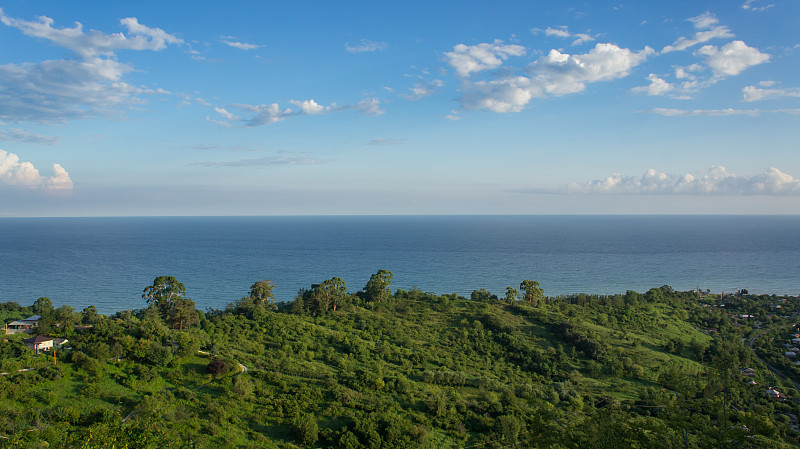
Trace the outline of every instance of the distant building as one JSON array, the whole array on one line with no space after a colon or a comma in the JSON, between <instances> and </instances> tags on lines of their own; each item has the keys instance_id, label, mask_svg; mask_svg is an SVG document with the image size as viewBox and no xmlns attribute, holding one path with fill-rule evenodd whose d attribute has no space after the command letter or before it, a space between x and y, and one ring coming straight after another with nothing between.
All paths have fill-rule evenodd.
<instances>
[{"instance_id":1,"label":"distant building","mask_svg":"<svg viewBox=\"0 0 800 449\"><path fill-rule=\"evenodd\" d=\"M31 333L38 325L39 320L41 320L41 316L38 315L34 315L29 317L22 320L17 321L13 321L5 325L5 334L27 333Z\"/></svg>"},{"instance_id":2,"label":"distant building","mask_svg":"<svg viewBox=\"0 0 800 449\"><path fill-rule=\"evenodd\" d=\"M59 347L68 341L68 340L60 338L47 337L43 336L37 336L30 338L22 340L26 345L37 353L41 351L46 351L52 349L55 345L55 347Z\"/></svg>"}]
</instances>

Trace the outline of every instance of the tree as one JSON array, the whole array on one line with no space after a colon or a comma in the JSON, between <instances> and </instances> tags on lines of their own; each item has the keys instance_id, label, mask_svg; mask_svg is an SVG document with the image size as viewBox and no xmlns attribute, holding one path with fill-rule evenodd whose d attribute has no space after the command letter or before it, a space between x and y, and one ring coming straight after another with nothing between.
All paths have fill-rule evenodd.
<instances>
[{"instance_id":1,"label":"tree","mask_svg":"<svg viewBox=\"0 0 800 449\"><path fill-rule=\"evenodd\" d=\"M250 287L249 298L255 304L269 305L274 305L274 295L273 291L276 286L277 285L270 280L263 280L255 283Z\"/></svg>"},{"instance_id":2,"label":"tree","mask_svg":"<svg viewBox=\"0 0 800 449\"><path fill-rule=\"evenodd\" d=\"M367 302L383 302L387 300L391 297L390 287L392 284L393 273L387 270L381 269L379 271L371 276L364 288L364 296Z\"/></svg>"},{"instance_id":3,"label":"tree","mask_svg":"<svg viewBox=\"0 0 800 449\"><path fill-rule=\"evenodd\" d=\"M85 325L92 325L97 323L101 318L95 306L91 305L83 309L82 314L81 322Z\"/></svg>"},{"instance_id":4,"label":"tree","mask_svg":"<svg viewBox=\"0 0 800 449\"><path fill-rule=\"evenodd\" d=\"M317 313L324 312L330 309L335 312L337 308L344 303L347 289L345 283L341 278L335 277L324 281L320 284L316 284L312 285L312 291L313 307Z\"/></svg>"},{"instance_id":5,"label":"tree","mask_svg":"<svg viewBox=\"0 0 800 449\"><path fill-rule=\"evenodd\" d=\"M39 297L34 303L32 308L35 313L43 317L53 312L54 308L51 300L47 297Z\"/></svg>"},{"instance_id":6,"label":"tree","mask_svg":"<svg viewBox=\"0 0 800 449\"><path fill-rule=\"evenodd\" d=\"M520 288L524 293L524 299L532 304L539 301L543 298L543 289L540 288L540 285L537 281L525 280L520 284Z\"/></svg>"},{"instance_id":7,"label":"tree","mask_svg":"<svg viewBox=\"0 0 800 449\"><path fill-rule=\"evenodd\" d=\"M510 286L509 285L506 289L506 294L505 298L506 300L509 304L513 304L519 298L519 294L518 290Z\"/></svg>"},{"instance_id":8,"label":"tree","mask_svg":"<svg viewBox=\"0 0 800 449\"><path fill-rule=\"evenodd\" d=\"M146 287L143 291L142 298L146 300L149 305L153 305L158 309L161 314L162 318L168 317L173 302L178 298L185 294L185 285L177 281L175 277L171 276L160 276L154 279L153 285Z\"/></svg>"},{"instance_id":9,"label":"tree","mask_svg":"<svg viewBox=\"0 0 800 449\"><path fill-rule=\"evenodd\" d=\"M192 326L197 323L199 319L197 313L195 306L195 302L188 298L183 297L179 297L172 301L171 306L169 311L168 322L174 327L178 326L179 330Z\"/></svg>"}]
</instances>

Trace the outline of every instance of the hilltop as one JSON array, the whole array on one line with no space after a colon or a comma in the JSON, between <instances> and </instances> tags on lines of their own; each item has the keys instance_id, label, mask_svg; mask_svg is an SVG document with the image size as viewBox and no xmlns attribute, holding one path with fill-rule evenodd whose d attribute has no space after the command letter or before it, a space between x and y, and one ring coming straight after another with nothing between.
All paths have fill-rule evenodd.
<instances>
[{"instance_id":1,"label":"hilltop","mask_svg":"<svg viewBox=\"0 0 800 449\"><path fill-rule=\"evenodd\" d=\"M333 278L300 291L293 303L273 304L270 281L255 282L249 295L221 310L197 311L174 278L160 277L144 291L149 307L104 317L91 307L79 313L66 306L54 310L42 297L30 308L11 303L0 304L0 316L7 322L36 312L42 316L37 334L68 339L64 347L38 355L23 345L21 335L11 335L0 348L0 396L0 447L281 447L393 448L532 447L552 448L621 447L796 447L799 438L792 424L798 414L798 392L790 385L797 368L776 356L772 367L787 377L771 372L748 345L745 337L791 329L800 306L797 298L740 295L723 298L701 292L677 292L666 286L639 293L545 297L537 284L521 284L522 295L510 287L503 299L481 289L468 298L413 290L390 292L391 274L381 269L361 291L350 295L341 279ZM762 358L777 352L759 337L755 346ZM764 393L770 387L784 395L781 400ZM782 302L781 315L774 315L774 303Z\"/></svg>"}]
</instances>

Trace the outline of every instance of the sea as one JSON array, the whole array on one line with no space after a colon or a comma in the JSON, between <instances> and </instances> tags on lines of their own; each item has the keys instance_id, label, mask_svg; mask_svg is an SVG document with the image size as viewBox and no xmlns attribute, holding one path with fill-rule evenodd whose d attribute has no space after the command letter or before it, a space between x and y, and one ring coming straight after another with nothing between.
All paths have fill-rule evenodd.
<instances>
[{"instance_id":1,"label":"sea","mask_svg":"<svg viewBox=\"0 0 800 449\"><path fill-rule=\"evenodd\" d=\"M361 290L372 274L383 268L393 273L393 288L467 296L482 287L502 297L507 286L518 288L521 280L537 280L548 297L578 293L615 294L669 285L678 290L704 289L719 293L746 289L752 293L800 295L800 216L657 216L321 216L46 218L0 218L0 301L29 305L44 295L57 307L67 304L79 310L93 304L103 314L146 306L141 293L159 275L175 276L200 310L219 309L247 295L253 282L269 279L275 283L277 301L291 301L299 290L333 277L343 278L350 293Z\"/></svg>"}]
</instances>

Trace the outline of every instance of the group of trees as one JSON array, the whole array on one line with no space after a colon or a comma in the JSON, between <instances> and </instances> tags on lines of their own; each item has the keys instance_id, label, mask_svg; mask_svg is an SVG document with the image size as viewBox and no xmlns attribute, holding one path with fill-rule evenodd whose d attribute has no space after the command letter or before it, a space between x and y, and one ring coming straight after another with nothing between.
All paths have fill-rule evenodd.
<instances>
[{"instance_id":1,"label":"group of trees","mask_svg":"<svg viewBox=\"0 0 800 449\"><path fill-rule=\"evenodd\" d=\"M731 327L728 316L665 286L642 294L630 291L623 295L576 295L545 299L539 283L526 280L500 298L481 288L468 297L391 289L393 273L380 269L359 292L349 293L343 279L334 277L305 289L290 303L276 303L272 280L255 281L245 296L225 309L198 312L175 277L159 276L142 292L147 308L104 316L91 306L78 313L65 305L55 310L45 297L27 308L0 303L0 315L17 317L33 311L66 320L71 326L52 326L53 333L70 339L71 349L59 352L59 362L34 357L17 339L0 343L0 369L42 365L36 370L0 377L0 447L255 447L414 448L459 447L511 448L650 447L796 447L798 437L789 431L788 414L798 415L797 403L769 401L761 386L752 389L739 369L756 367L759 386L778 383L742 343L746 326ZM711 337L696 329L718 319L720 330ZM800 399L786 384L776 385L793 399ZM93 325L71 328L82 321Z\"/></svg>"}]
</instances>

